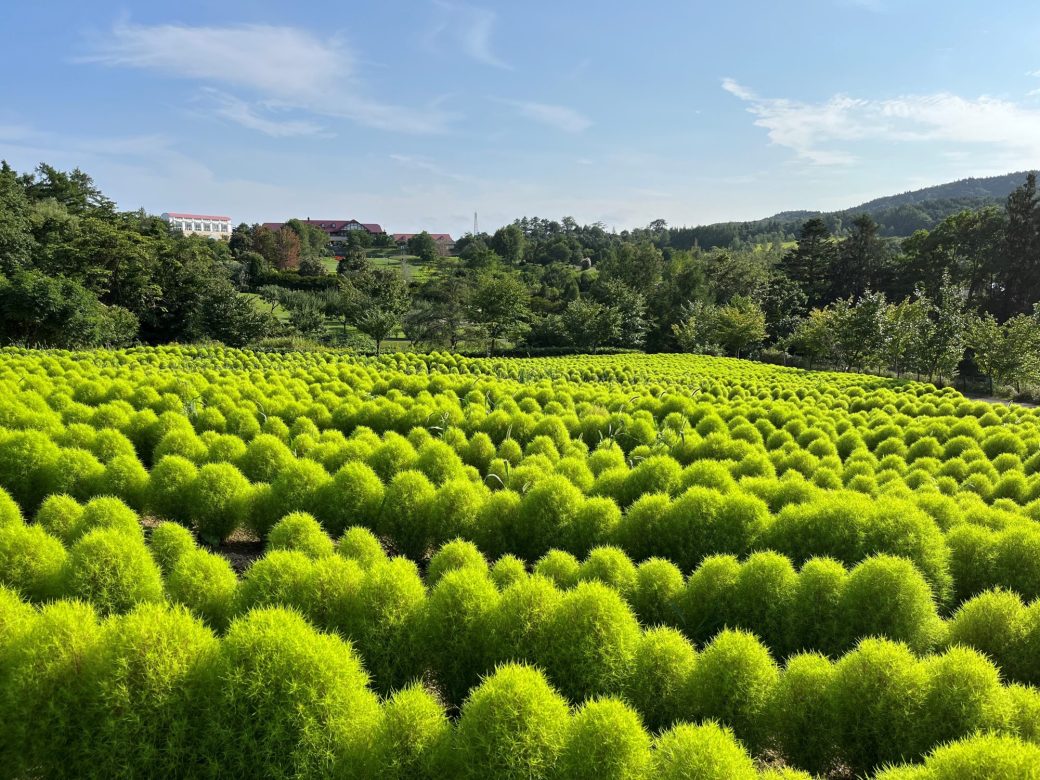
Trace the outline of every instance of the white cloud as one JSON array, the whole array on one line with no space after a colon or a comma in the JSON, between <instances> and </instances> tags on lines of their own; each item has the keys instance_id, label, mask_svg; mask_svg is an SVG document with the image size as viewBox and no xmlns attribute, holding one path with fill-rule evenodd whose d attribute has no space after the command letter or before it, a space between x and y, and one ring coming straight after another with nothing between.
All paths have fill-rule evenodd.
<instances>
[{"instance_id":1,"label":"white cloud","mask_svg":"<svg viewBox=\"0 0 1040 780\"><path fill-rule=\"evenodd\" d=\"M494 11L465 4L440 0L434 0L434 5L441 11L442 19L426 39L432 46L440 36L445 36L452 40L471 58L484 64L511 71L511 66L500 58L493 50L491 40L492 33L497 20L497 15Z\"/></svg>"},{"instance_id":2,"label":"white cloud","mask_svg":"<svg viewBox=\"0 0 1040 780\"><path fill-rule=\"evenodd\" d=\"M989 156L1033 166L1040 155L1040 110L986 95L971 99L948 93L904 96L881 100L859 99L839 94L816 104L780 98L764 98L731 79L724 79L721 87L748 104L748 111L756 117L754 124L767 130L769 139L775 144L791 149L801 158L820 165L845 165L855 162L858 157L843 147L854 142L924 142L946 145L941 151L949 151L949 147L968 146Z\"/></svg>"},{"instance_id":3,"label":"white cloud","mask_svg":"<svg viewBox=\"0 0 1040 780\"><path fill-rule=\"evenodd\" d=\"M403 167L425 172L441 178L462 182L476 181L472 177L446 168L426 158L417 157L398 153L389 154L389 158Z\"/></svg>"},{"instance_id":4,"label":"white cloud","mask_svg":"<svg viewBox=\"0 0 1040 780\"><path fill-rule=\"evenodd\" d=\"M506 100L499 101L513 108L519 115L531 120L568 133L577 134L583 132L594 124L588 117L573 109L565 106L528 101Z\"/></svg>"},{"instance_id":5,"label":"white cloud","mask_svg":"<svg viewBox=\"0 0 1040 780\"><path fill-rule=\"evenodd\" d=\"M275 104L322 116L348 120L367 126L410 133L442 132L452 118L434 104L420 109L394 105L367 96L357 70L355 56L341 40L324 40L299 28L249 24L214 27L169 24L153 26L124 23L115 25L108 35L93 40L89 55L79 58L82 62L152 71L170 77L250 91L262 102L251 104L239 96L227 96L237 102L218 101L217 115L274 136L315 134L319 127L311 122L275 120L261 112Z\"/></svg>"},{"instance_id":6,"label":"white cloud","mask_svg":"<svg viewBox=\"0 0 1040 780\"><path fill-rule=\"evenodd\" d=\"M251 104L227 93L211 89L206 92L214 99L216 115L244 126L277 138L303 136L326 136L331 135L321 126L305 120L284 120L268 118L260 114Z\"/></svg>"}]
</instances>

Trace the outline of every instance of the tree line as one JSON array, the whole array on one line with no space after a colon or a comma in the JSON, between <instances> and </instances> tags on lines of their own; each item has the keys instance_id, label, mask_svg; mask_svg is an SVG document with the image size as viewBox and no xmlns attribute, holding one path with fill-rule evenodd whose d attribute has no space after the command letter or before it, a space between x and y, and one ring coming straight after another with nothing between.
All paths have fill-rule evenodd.
<instances>
[{"instance_id":1,"label":"tree line","mask_svg":"<svg viewBox=\"0 0 1040 780\"><path fill-rule=\"evenodd\" d=\"M861 214L836 233L823 217L805 219L794 239L702 249L662 220L619 234L602 225L524 216L494 232L464 235L448 257L426 232L414 236L399 254L391 237L355 231L333 259L326 233L294 219L275 232L261 225L238 225L227 243L176 234L159 218L140 212L119 212L83 171L62 172L46 164L20 175L5 163L0 169L0 339L8 343L65 347L215 340L234 345L258 344L268 337L299 336L327 343L379 350L389 337L403 336L416 348L491 352L506 347L594 352L603 348L707 352L753 358L767 351L792 356L808 365L888 371L946 379L969 366L991 377L998 385L1027 386L1040 375L1034 306L1040 299L1040 202L1032 173L1002 206L961 211L905 238L886 237L873 217Z\"/></svg>"}]
</instances>

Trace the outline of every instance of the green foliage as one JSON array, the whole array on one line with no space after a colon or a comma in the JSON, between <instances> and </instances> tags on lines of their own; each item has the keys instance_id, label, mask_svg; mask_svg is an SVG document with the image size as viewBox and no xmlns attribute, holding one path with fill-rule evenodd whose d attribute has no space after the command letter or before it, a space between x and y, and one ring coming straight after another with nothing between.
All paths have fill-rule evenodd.
<instances>
[{"instance_id":1,"label":"green foliage","mask_svg":"<svg viewBox=\"0 0 1040 780\"><path fill-rule=\"evenodd\" d=\"M590 700L575 712L556 770L557 776L569 780L594 780L598 778L613 780L638 780L644 777L651 761L650 738L644 729L638 714L620 700L608 698Z\"/></svg>"},{"instance_id":2,"label":"green foliage","mask_svg":"<svg viewBox=\"0 0 1040 780\"><path fill-rule=\"evenodd\" d=\"M463 706L457 729L457 740L461 776L472 778L496 777L505 780L534 780L551 777L566 742L570 725L570 715L567 704L547 683L535 668L509 663L500 667L473 690Z\"/></svg>"},{"instance_id":3,"label":"green foliage","mask_svg":"<svg viewBox=\"0 0 1040 780\"><path fill-rule=\"evenodd\" d=\"M432 780L442 776L450 756L452 729L442 705L427 689L416 683L394 693L383 705L381 718L374 740L375 776L380 778L406 780Z\"/></svg>"},{"instance_id":4,"label":"green foliage","mask_svg":"<svg viewBox=\"0 0 1040 780\"><path fill-rule=\"evenodd\" d=\"M730 730L710 721L699 725L681 724L660 735L654 743L653 758L651 776L665 780L754 780L757 775L752 761Z\"/></svg>"},{"instance_id":5,"label":"green foliage","mask_svg":"<svg viewBox=\"0 0 1040 780\"><path fill-rule=\"evenodd\" d=\"M157 461L150 474L148 498L146 502L149 510L160 517L184 523L188 523L191 510L191 490L198 473L197 467L188 459L175 455L168 455Z\"/></svg>"},{"instance_id":6,"label":"green foliage","mask_svg":"<svg viewBox=\"0 0 1040 780\"><path fill-rule=\"evenodd\" d=\"M447 572L465 569L472 569L480 572L487 573L488 569L487 561L474 544L460 539L456 539L442 546L430 559L426 573L427 584L432 588Z\"/></svg>"},{"instance_id":7,"label":"green foliage","mask_svg":"<svg viewBox=\"0 0 1040 780\"><path fill-rule=\"evenodd\" d=\"M238 604L239 580L229 563L222 557L203 549L190 549L179 556L168 572L165 581L165 591L169 601L184 605L215 631L223 631L233 617Z\"/></svg>"},{"instance_id":8,"label":"green foliage","mask_svg":"<svg viewBox=\"0 0 1040 780\"><path fill-rule=\"evenodd\" d=\"M343 557L357 561L364 568L369 568L377 563L386 561L387 557L377 537L367 528L359 526L352 526L345 531L336 544L336 552Z\"/></svg>"},{"instance_id":9,"label":"green foliage","mask_svg":"<svg viewBox=\"0 0 1040 780\"><path fill-rule=\"evenodd\" d=\"M696 664L696 652L690 642L675 629L666 627L655 627L644 632L635 648L628 676L624 686L625 697L642 716L647 727L655 733L670 727L685 717L689 709L689 694L687 683Z\"/></svg>"},{"instance_id":10,"label":"green foliage","mask_svg":"<svg viewBox=\"0 0 1040 780\"><path fill-rule=\"evenodd\" d=\"M62 595L64 568L67 556L65 548L60 541L49 534L40 526L27 526L18 522L0 526L0 583L19 592L23 597L35 601L45 601Z\"/></svg>"},{"instance_id":11,"label":"green foliage","mask_svg":"<svg viewBox=\"0 0 1040 780\"><path fill-rule=\"evenodd\" d=\"M179 524L167 521L160 523L152 530L149 540L149 546L153 556L164 574L168 574L176 565L179 559L196 548L196 542L190 531Z\"/></svg>"},{"instance_id":12,"label":"green foliage","mask_svg":"<svg viewBox=\"0 0 1040 780\"><path fill-rule=\"evenodd\" d=\"M211 544L222 542L244 523L249 513L252 490L250 483L234 466L224 463L215 463L202 466L189 489L189 519L197 528L200 538Z\"/></svg>"},{"instance_id":13,"label":"green foliage","mask_svg":"<svg viewBox=\"0 0 1040 780\"><path fill-rule=\"evenodd\" d=\"M79 538L69 550L64 589L68 595L87 601L104 614L126 612L139 603L163 601L163 589L160 571L142 540L134 537L117 528L98 527Z\"/></svg>"},{"instance_id":14,"label":"green foliage","mask_svg":"<svg viewBox=\"0 0 1040 780\"><path fill-rule=\"evenodd\" d=\"M267 540L269 550L296 550L316 559L334 554L335 546L314 517L304 512L296 512L285 516L272 527Z\"/></svg>"}]
</instances>

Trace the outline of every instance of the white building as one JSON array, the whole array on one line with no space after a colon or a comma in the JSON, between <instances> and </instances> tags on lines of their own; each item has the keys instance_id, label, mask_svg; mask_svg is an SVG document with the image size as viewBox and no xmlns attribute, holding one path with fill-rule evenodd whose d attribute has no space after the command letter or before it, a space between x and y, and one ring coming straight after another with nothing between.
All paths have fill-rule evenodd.
<instances>
[{"instance_id":1,"label":"white building","mask_svg":"<svg viewBox=\"0 0 1040 780\"><path fill-rule=\"evenodd\" d=\"M227 240L230 239L232 229L230 217L169 212L161 215L162 219L168 222L171 228L179 231L185 235L202 235L207 237Z\"/></svg>"}]
</instances>

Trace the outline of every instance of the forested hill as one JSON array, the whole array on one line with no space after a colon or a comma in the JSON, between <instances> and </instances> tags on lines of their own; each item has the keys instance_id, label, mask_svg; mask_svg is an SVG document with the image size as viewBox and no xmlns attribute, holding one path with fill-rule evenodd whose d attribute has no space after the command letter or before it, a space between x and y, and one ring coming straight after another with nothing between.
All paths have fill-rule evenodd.
<instances>
[{"instance_id":1,"label":"forested hill","mask_svg":"<svg viewBox=\"0 0 1040 780\"><path fill-rule=\"evenodd\" d=\"M744 222L718 223L690 228L671 228L672 245L699 246L704 249L792 240L805 220L812 217L821 217L833 234L842 235L853 219L860 214L868 214L880 225L880 235L888 237L906 237L921 229L929 230L945 218L965 210L973 210L1003 203L1011 192L1025 181L1027 172L1016 172L999 176L966 179L875 199L851 208L832 212L798 210L781 212L768 218Z\"/></svg>"}]
</instances>

